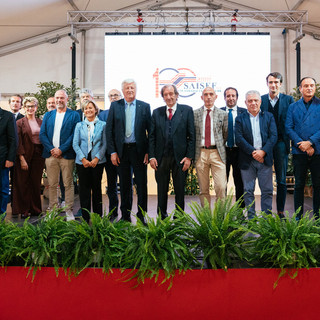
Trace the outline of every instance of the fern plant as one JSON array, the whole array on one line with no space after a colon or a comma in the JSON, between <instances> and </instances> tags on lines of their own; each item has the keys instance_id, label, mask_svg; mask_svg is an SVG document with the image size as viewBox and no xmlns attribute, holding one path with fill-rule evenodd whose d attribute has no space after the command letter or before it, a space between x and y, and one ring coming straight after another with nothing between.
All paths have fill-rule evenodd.
<instances>
[{"instance_id":1,"label":"fern plant","mask_svg":"<svg viewBox=\"0 0 320 320\"><path fill-rule=\"evenodd\" d=\"M256 218L250 222L252 232L258 236L254 242L254 252L256 256L254 258L265 266L280 268L284 274L286 268L291 268L295 269L306 268L317 265L317 260L315 255L320 245L320 234L319 223L312 218L310 219L308 213L302 216L300 220L296 220L297 213L295 213L291 219L287 214L286 218L282 220L276 215L268 215L262 212L260 217Z\"/></svg>"},{"instance_id":2,"label":"fern plant","mask_svg":"<svg viewBox=\"0 0 320 320\"><path fill-rule=\"evenodd\" d=\"M187 246L186 225L185 215L176 212L174 221L172 215L162 220L159 214L155 220L154 220L145 215L147 222L147 226L143 225L141 221L137 218L137 225L131 229L128 235L128 244L125 251L125 259L122 268L132 268L133 270L128 280L136 279L138 283L143 282L146 278L153 279L157 282L160 274L160 270L163 270L164 276L162 283L171 279L169 289L172 284L172 280L177 270L182 271L189 269L194 262L194 258Z\"/></svg>"},{"instance_id":3,"label":"fern plant","mask_svg":"<svg viewBox=\"0 0 320 320\"><path fill-rule=\"evenodd\" d=\"M225 270L232 266L233 262L236 260L240 261L246 259L248 247L248 242L245 237L249 230L247 229L244 214L239 202L232 205L232 197L228 196L224 201L218 199L211 211L207 202L203 209L198 203L193 202L191 205L192 212L196 219L189 217L188 222L188 233L191 240L190 244L195 256L203 257L201 268L207 263L209 267L214 269L221 268Z\"/></svg>"}]
</instances>

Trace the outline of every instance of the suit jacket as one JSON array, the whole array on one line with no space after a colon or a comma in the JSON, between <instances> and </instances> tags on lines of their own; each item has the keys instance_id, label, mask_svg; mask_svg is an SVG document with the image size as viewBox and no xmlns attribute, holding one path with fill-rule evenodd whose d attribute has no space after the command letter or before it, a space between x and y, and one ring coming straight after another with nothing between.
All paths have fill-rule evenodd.
<instances>
[{"instance_id":1,"label":"suit jacket","mask_svg":"<svg viewBox=\"0 0 320 320\"><path fill-rule=\"evenodd\" d=\"M88 158L88 129L86 121L82 121L77 123L75 129L73 140L73 148L76 154L76 158L75 163L82 165L81 159ZM95 123L94 129L94 136L93 140L91 154L93 160L96 156L99 160L99 163L103 163L106 162L106 150L107 146L106 131L106 123L100 120Z\"/></svg>"},{"instance_id":2,"label":"suit jacket","mask_svg":"<svg viewBox=\"0 0 320 320\"><path fill-rule=\"evenodd\" d=\"M277 128L278 134L282 136L286 146L286 150L289 155L290 152L290 139L287 134L285 129L285 125L287 114L288 109L290 105L290 104L294 103L294 100L292 96L280 93L279 98L279 105L278 118L276 124L277 124ZM260 107L262 111L268 111L269 107L270 106L271 106L269 99L269 94L266 94L261 96L261 102L262 100L261 107Z\"/></svg>"},{"instance_id":3,"label":"suit jacket","mask_svg":"<svg viewBox=\"0 0 320 320\"><path fill-rule=\"evenodd\" d=\"M62 152L62 157L66 159L75 159L75 154L72 146L74 130L77 123L81 121L78 113L68 108L67 109L63 121L61 129L60 138L60 144L59 148ZM40 131L40 140L44 147L43 154L43 158L48 158L51 156L50 149L51 151L54 147L52 143L55 121L57 110L53 110L46 113L43 119Z\"/></svg>"},{"instance_id":4,"label":"suit jacket","mask_svg":"<svg viewBox=\"0 0 320 320\"><path fill-rule=\"evenodd\" d=\"M19 112L16 118L14 119L17 121L25 117L24 116L24 115Z\"/></svg>"},{"instance_id":5,"label":"suit jacket","mask_svg":"<svg viewBox=\"0 0 320 320\"><path fill-rule=\"evenodd\" d=\"M126 127L125 120L125 102L124 98L119 100L111 103L107 120L107 127L106 131L107 137L107 150L108 154L117 153L120 158L122 157L123 153L123 148L125 141L125 131ZM136 100L136 111L135 118L134 131L136 142L137 150L139 158L143 158L145 154L148 154L148 135L150 131L151 113L150 109L150 105L140 100Z\"/></svg>"},{"instance_id":6,"label":"suit jacket","mask_svg":"<svg viewBox=\"0 0 320 320\"><path fill-rule=\"evenodd\" d=\"M15 160L16 154L17 142L16 135L17 137L15 119L13 114L0 108L0 170L4 167L6 159L12 162L16 161Z\"/></svg>"},{"instance_id":7,"label":"suit jacket","mask_svg":"<svg viewBox=\"0 0 320 320\"><path fill-rule=\"evenodd\" d=\"M235 135L236 143L239 148L239 165L240 169L247 169L249 166L251 161L253 160L252 153L255 149L253 145L253 136L251 124L249 114L249 112L244 112L236 118L235 131ZM264 164L269 167L273 165L273 148L277 141L277 133L276 124L273 115L269 112L262 112L262 110L259 114L259 118L260 130L262 141L262 150L266 152L264 159Z\"/></svg>"},{"instance_id":8,"label":"suit jacket","mask_svg":"<svg viewBox=\"0 0 320 320\"><path fill-rule=\"evenodd\" d=\"M98 118L103 121L107 122L108 115L109 113L109 109L101 111L98 115Z\"/></svg>"},{"instance_id":9,"label":"suit jacket","mask_svg":"<svg viewBox=\"0 0 320 320\"><path fill-rule=\"evenodd\" d=\"M186 105L178 104L172 120L172 128L173 150L175 159L178 165L180 165L180 161L185 157L192 159L194 159L195 153L195 142L194 119L193 111L191 107ZM156 158L159 166L161 161L165 147L166 139L165 140L166 132L166 122L167 116L166 112L167 108L165 105L154 110L152 115L150 135L149 136L149 158Z\"/></svg>"},{"instance_id":10,"label":"suit jacket","mask_svg":"<svg viewBox=\"0 0 320 320\"><path fill-rule=\"evenodd\" d=\"M18 147L17 155L23 155L26 161L29 162L31 159L33 155L34 151L34 145L32 141L32 132L27 118L25 117L22 118L16 122L17 126L19 140ZM35 119L40 127L42 123L42 120L38 118Z\"/></svg>"},{"instance_id":11,"label":"suit jacket","mask_svg":"<svg viewBox=\"0 0 320 320\"><path fill-rule=\"evenodd\" d=\"M216 146L221 159L226 164L226 144L228 132L228 114L224 111L214 106L212 112L214 137ZM201 144L203 128L203 115L205 111L205 107L204 106L194 111L194 121L196 136L195 162L197 161L200 155L200 149L203 145Z\"/></svg>"},{"instance_id":12,"label":"suit jacket","mask_svg":"<svg viewBox=\"0 0 320 320\"><path fill-rule=\"evenodd\" d=\"M314 96L312 102L307 111L302 98L289 106L286 122L285 126L287 134L292 141L292 154L307 154L299 149L297 143L301 141L309 141L313 143L315 150L315 154L320 154L320 99Z\"/></svg>"}]
</instances>

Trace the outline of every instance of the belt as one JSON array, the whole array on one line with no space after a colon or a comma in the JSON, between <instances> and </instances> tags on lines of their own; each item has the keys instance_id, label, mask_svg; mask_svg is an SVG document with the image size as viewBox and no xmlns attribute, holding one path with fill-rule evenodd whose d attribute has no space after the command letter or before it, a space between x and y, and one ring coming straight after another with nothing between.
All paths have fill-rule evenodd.
<instances>
[{"instance_id":1,"label":"belt","mask_svg":"<svg viewBox=\"0 0 320 320\"><path fill-rule=\"evenodd\" d=\"M128 147L132 147L136 146L136 143L124 143L124 145Z\"/></svg>"},{"instance_id":2,"label":"belt","mask_svg":"<svg viewBox=\"0 0 320 320\"><path fill-rule=\"evenodd\" d=\"M211 145L213 146L205 147L207 146L203 146L200 148L207 149L217 149L216 145Z\"/></svg>"}]
</instances>

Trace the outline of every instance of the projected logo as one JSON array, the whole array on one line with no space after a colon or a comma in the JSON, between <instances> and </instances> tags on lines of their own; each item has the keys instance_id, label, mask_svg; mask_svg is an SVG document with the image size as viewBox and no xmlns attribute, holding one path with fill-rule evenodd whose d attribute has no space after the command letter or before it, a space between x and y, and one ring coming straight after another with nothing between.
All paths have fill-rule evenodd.
<instances>
[{"instance_id":1,"label":"projected logo","mask_svg":"<svg viewBox=\"0 0 320 320\"><path fill-rule=\"evenodd\" d=\"M195 73L191 69L187 68L180 68L176 69L172 68L166 68L159 71L158 67L153 75L154 80L155 78L155 96L156 98L160 97L160 93L162 86L170 84L175 84L179 92L179 96L187 98L190 97L199 92L201 93L206 87L210 87L215 88L216 83L212 82L211 77L197 77Z\"/></svg>"}]
</instances>

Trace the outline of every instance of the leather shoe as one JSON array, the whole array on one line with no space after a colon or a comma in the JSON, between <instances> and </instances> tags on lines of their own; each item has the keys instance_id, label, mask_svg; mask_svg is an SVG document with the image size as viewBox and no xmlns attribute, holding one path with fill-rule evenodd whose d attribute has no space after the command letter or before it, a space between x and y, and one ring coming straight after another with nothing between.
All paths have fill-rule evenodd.
<instances>
[{"instance_id":1,"label":"leather shoe","mask_svg":"<svg viewBox=\"0 0 320 320\"><path fill-rule=\"evenodd\" d=\"M117 220L118 214L116 213L110 213L112 214L108 215L108 217L110 221L111 222L115 222L113 221Z\"/></svg>"},{"instance_id":2,"label":"leather shoe","mask_svg":"<svg viewBox=\"0 0 320 320\"><path fill-rule=\"evenodd\" d=\"M279 210L278 215L280 219L285 219L285 216L283 212L281 210L280 212Z\"/></svg>"}]
</instances>

